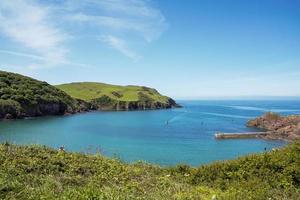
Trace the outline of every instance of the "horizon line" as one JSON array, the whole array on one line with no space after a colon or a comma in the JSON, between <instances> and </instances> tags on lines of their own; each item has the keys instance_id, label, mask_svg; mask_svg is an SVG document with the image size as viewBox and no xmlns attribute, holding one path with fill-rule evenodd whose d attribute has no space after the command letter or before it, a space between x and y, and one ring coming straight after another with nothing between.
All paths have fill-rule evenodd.
<instances>
[{"instance_id":1,"label":"horizon line","mask_svg":"<svg viewBox=\"0 0 300 200\"><path fill-rule=\"evenodd\" d=\"M190 101L196 100L194 101L201 100L300 100L300 95L290 96L272 95L268 96L256 95L247 96L249 95L245 96L198 96L176 97L172 97L175 99L180 101L181 100L192 100Z\"/></svg>"}]
</instances>

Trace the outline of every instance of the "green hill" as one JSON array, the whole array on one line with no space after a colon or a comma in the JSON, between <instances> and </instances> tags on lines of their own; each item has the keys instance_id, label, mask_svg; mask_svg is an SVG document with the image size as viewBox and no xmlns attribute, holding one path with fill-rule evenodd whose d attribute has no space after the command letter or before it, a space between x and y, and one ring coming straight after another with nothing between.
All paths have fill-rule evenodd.
<instances>
[{"instance_id":1,"label":"green hill","mask_svg":"<svg viewBox=\"0 0 300 200\"><path fill-rule=\"evenodd\" d=\"M104 110L119 110L142 109L170 108L174 106L178 106L175 101L168 97L162 95L156 90L151 88L140 86L123 86L91 82L82 82L78 83L74 83L58 85L56 87L64 91L71 96L75 98L84 100L92 103L97 109Z\"/></svg>"},{"instance_id":2,"label":"green hill","mask_svg":"<svg viewBox=\"0 0 300 200\"><path fill-rule=\"evenodd\" d=\"M158 166L142 163L126 164L116 159L109 159L99 155L91 155L54 150L44 146L19 146L8 144L0 144L0 199L156 199L207 199L211 200L214 195L218 199L240 199L244 200L251 199L263 200L268 199L279 200L283 199L296 200L300 199L300 143L293 143L282 149L264 153L245 156L235 160L214 163L196 168L185 165L163 168Z\"/></svg>"},{"instance_id":3,"label":"green hill","mask_svg":"<svg viewBox=\"0 0 300 200\"><path fill-rule=\"evenodd\" d=\"M49 85L48 83L36 80L28 77L13 73L8 72L0 71L0 118L11 118L26 117L46 115L54 115L63 114L69 112L71 113L76 111L77 101L62 91L53 86Z\"/></svg>"},{"instance_id":4,"label":"green hill","mask_svg":"<svg viewBox=\"0 0 300 200\"><path fill-rule=\"evenodd\" d=\"M45 82L41 81L15 73L0 71L0 119L7 118L7 119L51 115L60 115L68 113L73 113L91 110L127 110L150 109L157 109L177 107L178 106L174 100L160 94L154 89L146 87L134 86L121 86L98 83L91 83L87 82L81 83L74 83L59 85L55 87Z\"/></svg>"}]
</instances>

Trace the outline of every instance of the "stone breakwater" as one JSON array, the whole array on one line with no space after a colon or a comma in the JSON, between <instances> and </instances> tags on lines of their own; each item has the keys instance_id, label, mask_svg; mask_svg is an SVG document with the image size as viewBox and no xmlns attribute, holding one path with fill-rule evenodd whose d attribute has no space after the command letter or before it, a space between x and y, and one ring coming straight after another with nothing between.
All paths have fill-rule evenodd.
<instances>
[{"instance_id":1,"label":"stone breakwater","mask_svg":"<svg viewBox=\"0 0 300 200\"><path fill-rule=\"evenodd\" d=\"M256 138L260 138L265 136L269 133L265 132L257 132L241 133L221 133L219 132L215 134L215 138L218 139L243 139Z\"/></svg>"},{"instance_id":2,"label":"stone breakwater","mask_svg":"<svg viewBox=\"0 0 300 200\"><path fill-rule=\"evenodd\" d=\"M262 116L252 120L249 120L247 124L248 127L253 127L265 130L267 134L264 136L262 136L262 138L267 139L277 139L290 141L295 140L299 140L300 138L300 115L298 115L282 116L276 113L268 112Z\"/></svg>"},{"instance_id":3,"label":"stone breakwater","mask_svg":"<svg viewBox=\"0 0 300 200\"><path fill-rule=\"evenodd\" d=\"M215 139L239 139L260 138L265 139L282 140L289 141L300 140L300 115L282 116L276 113L268 112L262 116L248 121L247 124L248 127L254 127L263 130L262 132L237 133L223 133L219 132L215 134Z\"/></svg>"}]
</instances>

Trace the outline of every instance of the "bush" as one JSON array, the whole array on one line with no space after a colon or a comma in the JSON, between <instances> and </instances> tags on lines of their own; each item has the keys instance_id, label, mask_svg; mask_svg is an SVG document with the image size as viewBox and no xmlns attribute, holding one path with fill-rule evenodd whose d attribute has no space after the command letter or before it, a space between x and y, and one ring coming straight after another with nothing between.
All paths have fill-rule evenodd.
<instances>
[{"instance_id":1,"label":"bush","mask_svg":"<svg viewBox=\"0 0 300 200\"><path fill-rule=\"evenodd\" d=\"M280 114L272 112L268 112L264 115L265 119L272 121L275 120L279 120L281 118Z\"/></svg>"},{"instance_id":2,"label":"bush","mask_svg":"<svg viewBox=\"0 0 300 200\"><path fill-rule=\"evenodd\" d=\"M112 93L111 91L112 95L113 95L118 98L124 97L123 96L121 93L113 91Z\"/></svg>"},{"instance_id":3,"label":"bush","mask_svg":"<svg viewBox=\"0 0 300 200\"><path fill-rule=\"evenodd\" d=\"M54 150L43 146L15 146L7 143L0 145L0 199L212 199L213 195L218 199L244 199L270 199L279 200L283 199L296 200L300 199L300 143L290 144L285 148L270 152L245 156L235 160L214 163L196 168L185 165L179 165L175 167L162 168L158 166L143 163L127 164L115 159L109 159L99 155L90 155Z\"/></svg>"}]
</instances>

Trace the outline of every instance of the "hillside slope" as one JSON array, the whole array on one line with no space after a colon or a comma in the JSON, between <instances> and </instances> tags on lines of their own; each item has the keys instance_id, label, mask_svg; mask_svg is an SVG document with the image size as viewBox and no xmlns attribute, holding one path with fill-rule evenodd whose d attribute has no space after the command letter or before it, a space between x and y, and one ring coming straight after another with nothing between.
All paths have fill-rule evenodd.
<instances>
[{"instance_id":1,"label":"hillside slope","mask_svg":"<svg viewBox=\"0 0 300 200\"><path fill-rule=\"evenodd\" d=\"M0 71L0 118L11 118L30 117L46 115L58 115L68 113L72 113L77 111L78 102L64 92L49 84L45 82L39 81L28 77L13 73L8 72Z\"/></svg>"},{"instance_id":2,"label":"hillside slope","mask_svg":"<svg viewBox=\"0 0 300 200\"><path fill-rule=\"evenodd\" d=\"M300 199L300 143L289 144L286 148L263 153L245 156L235 160L220 162L195 168L184 165L166 168L143 163L127 164L115 159L109 159L99 155L88 155L54 150L46 147L32 146L18 146L5 143L0 146L0 199L169 199L214 199L234 199L254 199L263 200L268 199L279 200L283 199L296 200Z\"/></svg>"},{"instance_id":3,"label":"hillside slope","mask_svg":"<svg viewBox=\"0 0 300 200\"><path fill-rule=\"evenodd\" d=\"M50 115L61 115L69 113L73 113L92 110L128 110L151 109L159 109L176 107L178 106L174 100L158 93L155 89L137 86L119 86L100 83L73 83L60 85L56 87L44 82L28 77L19 74L2 71L0 71L0 119L9 119Z\"/></svg>"},{"instance_id":4,"label":"hillside slope","mask_svg":"<svg viewBox=\"0 0 300 200\"><path fill-rule=\"evenodd\" d=\"M162 95L156 90L151 88L140 86L123 86L106 84L102 83L88 82L82 82L78 83L73 83L58 85L56 87L64 91L71 96L75 98L84 100L90 102L95 109L102 110L125 110L146 109L150 109L169 108L178 106L174 100L168 97Z\"/></svg>"}]
</instances>

